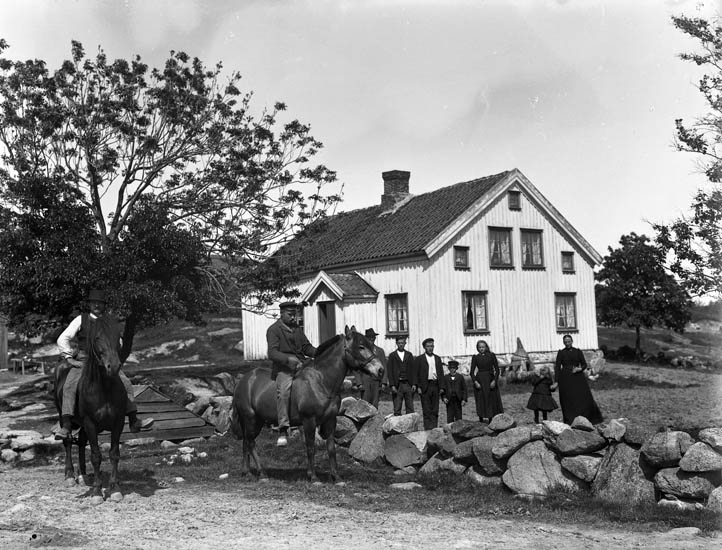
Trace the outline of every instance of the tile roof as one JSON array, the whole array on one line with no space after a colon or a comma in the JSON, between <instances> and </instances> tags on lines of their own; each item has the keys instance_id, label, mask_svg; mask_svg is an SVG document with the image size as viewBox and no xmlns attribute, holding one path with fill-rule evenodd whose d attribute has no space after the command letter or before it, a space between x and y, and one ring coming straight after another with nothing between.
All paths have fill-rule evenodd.
<instances>
[{"instance_id":1,"label":"tile roof","mask_svg":"<svg viewBox=\"0 0 722 550\"><path fill-rule=\"evenodd\" d=\"M440 234L445 228L502 180L509 172L501 173L453 185L410 198L394 211L386 212L381 205L340 213L310 227L279 250L275 255L281 264L296 264L301 272L315 271L333 266L340 266L421 253L427 244Z\"/></svg>"},{"instance_id":2,"label":"tile roof","mask_svg":"<svg viewBox=\"0 0 722 550\"><path fill-rule=\"evenodd\" d=\"M373 296L377 296L378 292L365 281L362 277L355 273L329 273L328 275L341 289L346 297L351 298L356 297Z\"/></svg>"}]
</instances>

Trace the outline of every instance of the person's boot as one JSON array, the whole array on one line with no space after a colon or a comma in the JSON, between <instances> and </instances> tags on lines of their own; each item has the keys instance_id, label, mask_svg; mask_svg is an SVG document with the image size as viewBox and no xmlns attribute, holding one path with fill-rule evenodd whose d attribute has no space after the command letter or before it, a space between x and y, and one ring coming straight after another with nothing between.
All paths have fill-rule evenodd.
<instances>
[{"instance_id":1,"label":"person's boot","mask_svg":"<svg viewBox=\"0 0 722 550\"><path fill-rule=\"evenodd\" d=\"M72 417L67 415L63 415L60 422L61 426L59 430L55 433L55 440L68 440L71 438L72 428Z\"/></svg>"},{"instance_id":2,"label":"person's boot","mask_svg":"<svg viewBox=\"0 0 722 550\"><path fill-rule=\"evenodd\" d=\"M132 433L136 433L142 430L147 430L151 428L154 423L154 418L146 418L142 420L139 419L136 412L127 413L128 419L129 428Z\"/></svg>"},{"instance_id":3,"label":"person's boot","mask_svg":"<svg viewBox=\"0 0 722 550\"><path fill-rule=\"evenodd\" d=\"M288 440L287 438L288 432L287 428L281 428L279 437L277 441L277 447L286 447L288 444Z\"/></svg>"}]
</instances>

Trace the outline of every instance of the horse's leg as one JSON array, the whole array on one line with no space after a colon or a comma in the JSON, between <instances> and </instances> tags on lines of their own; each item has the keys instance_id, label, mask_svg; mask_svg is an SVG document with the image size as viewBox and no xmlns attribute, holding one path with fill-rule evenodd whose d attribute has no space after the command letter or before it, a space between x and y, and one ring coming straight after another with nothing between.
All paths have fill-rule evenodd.
<instances>
[{"instance_id":1,"label":"horse's leg","mask_svg":"<svg viewBox=\"0 0 722 550\"><path fill-rule=\"evenodd\" d=\"M91 500L92 504L101 504L103 501L101 473L100 469L102 457L98 441L98 434L95 426L89 421L85 421L85 430L87 434L91 449L91 461L94 471L94 480Z\"/></svg>"},{"instance_id":2,"label":"horse's leg","mask_svg":"<svg viewBox=\"0 0 722 550\"><path fill-rule=\"evenodd\" d=\"M111 464L111 473L109 481L109 487L110 499L114 502L119 502L123 500L123 495L120 488L118 476L118 465L120 456L119 447L120 438L124 425L124 417L121 416L121 420L114 425L111 435L111 445L109 453L109 457Z\"/></svg>"},{"instance_id":3,"label":"horse's leg","mask_svg":"<svg viewBox=\"0 0 722 550\"><path fill-rule=\"evenodd\" d=\"M74 468L72 458L72 439L64 439L65 457L65 482L66 486L71 487L75 485L76 483Z\"/></svg>"},{"instance_id":4,"label":"horse's leg","mask_svg":"<svg viewBox=\"0 0 722 550\"><path fill-rule=\"evenodd\" d=\"M336 416L332 416L321 425L320 434L326 441L330 471L330 475L333 482L336 483L342 481L337 471L336 446L334 436L336 425Z\"/></svg>"},{"instance_id":5,"label":"horse's leg","mask_svg":"<svg viewBox=\"0 0 722 550\"><path fill-rule=\"evenodd\" d=\"M250 458L252 458L258 473L258 477L262 480L267 480L267 475L263 467L256 448L256 440L262 428L262 422L258 419L254 419L254 421L247 424L246 423L244 435L244 457L246 461L246 468L250 473Z\"/></svg>"},{"instance_id":6,"label":"horse's leg","mask_svg":"<svg viewBox=\"0 0 722 550\"><path fill-rule=\"evenodd\" d=\"M87 486L86 447L88 440L84 429L80 429L78 436L78 440L77 444L78 448L78 465L79 463L78 482L80 485Z\"/></svg>"},{"instance_id":7,"label":"horse's leg","mask_svg":"<svg viewBox=\"0 0 722 550\"><path fill-rule=\"evenodd\" d=\"M303 419L303 425L305 442L307 454L307 476L309 481L316 482L318 481L315 468L315 442L316 422L314 417L307 417Z\"/></svg>"}]
</instances>

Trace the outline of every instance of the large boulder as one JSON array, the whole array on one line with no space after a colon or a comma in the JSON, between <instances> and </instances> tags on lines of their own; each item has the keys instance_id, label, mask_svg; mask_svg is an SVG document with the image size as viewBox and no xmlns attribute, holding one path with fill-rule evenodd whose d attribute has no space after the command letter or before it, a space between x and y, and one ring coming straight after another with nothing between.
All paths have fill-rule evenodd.
<instances>
[{"instance_id":1,"label":"large boulder","mask_svg":"<svg viewBox=\"0 0 722 550\"><path fill-rule=\"evenodd\" d=\"M409 466L423 464L426 458L426 453L419 450L416 444L407 438L406 434L390 435L384 442L384 454L385 458L390 464L399 469Z\"/></svg>"},{"instance_id":2,"label":"large boulder","mask_svg":"<svg viewBox=\"0 0 722 550\"><path fill-rule=\"evenodd\" d=\"M679 468L665 468L656 473L654 480L656 488L664 494L675 496L679 498L698 499L707 499L714 489L716 485L720 485L720 477L719 472L711 473L707 472L697 473L684 472Z\"/></svg>"},{"instance_id":3,"label":"large boulder","mask_svg":"<svg viewBox=\"0 0 722 550\"><path fill-rule=\"evenodd\" d=\"M603 457L594 455L578 455L574 456L563 457L561 461L561 466L570 473L582 480L590 483L594 481Z\"/></svg>"},{"instance_id":4,"label":"large boulder","mask_svg":"<svg viewBox=\"0 0 722 550\"><path fill-rule=\"evenodd\" d=\"M488 475L478 472L473 468L468 468L465 473L473 484L483 487L501 487L503 483L501 476L495 475Z\"/></svg>"},{"instance_id":5,"label":"large boulder","mask_svg":"<svg viewBox=\"0 0 722 550\"><path fill-rule=\"evenodd\" d=\"M516 426L516 422L514 418L510 415L506 413L501 413L493 417L489 425L489 428L496 432L502 432L510 429Z\"/></svg>"},{"instance_id":6,"label":"large boulder","mask_svg":"<svg viewBox=\"0 0 722 550\"><path fill-rule=\"evenodd\" d=\"M349 446L349 456L361 462L368 464L383 460L384 442L382 427L385 419L382 415L378 414L366 422L360 430Z\"/></svg>"},{"instance_id":7,"label":"large boulder","mask_svg":"<svg viewBox=\"0 0 722 550\"><path fill-rule=\"evenodd\" d=\"M449 432L457 442L473 439L480 436L493 434L494 432L488 425L481 422L464 419L460 419L448 425L448 430Z\"/></svg>"},{"instance_id":8,"label":"large boulder","mask_svg":"<svg viewBox=\"0 0 722 550\"><path fill-rule=\"evenodd\" d=\"M722 513L722 486L713 489L708 498L706 508L716 513Z\"/></svg>"},{"instance_id":9,"label":"large boulder","mask_svg":"<svg viewBox=\"0 0 722 550\"><path fill-rule=\"evenodd\" d=\"M722 454L718 453L710 446L706 443L700 441L692 445L687 451L681 459L679 465L680 469L687 472L701 472L722 470Z\"/></svg>"},{"instance_id":10,"label":"large boulder","mask_svg":"<svg viewBox=\"0 0 722 550\"><path fill-rule=\"evenodd\" d=\"M480 438L475 438L477 439L465 441L458 443L453 452L453 457L456 462L467 465L474 465L478 463L473 449L475 440Z\"/></svg>"},{"instance_id":11,"label":"large boulder","mask_svg":"<svg viewBox=\"0 0 722 550\"><path fill-rule=\"evenodd\" d=\"M589 454L604 448L607 444L607 440L596 432L591 432L570 428L563 431L555 438L548 438L549 445L563 456L571 456L583 454Z\"/></svg>"},{"instance_id":12,"label":"large boulder","mask_svg":"<svg viewBox=\"0 0 722 550\"><path fill-rule=\"evenodd\" d=\"M637 424L632 423L626 419L619 419L619 421L625 425L625 432L622 440L626 443L636 448L640 448L645 443L656 433L650 428Z\"/></svg>"},{"instance_id":13,"label":"large boulder","mask_svg":"<svg viewBox=\"0 0 722 550\"><path fill-rule=\"evenodd\" d=\"M559 435L564 431L571 428L568 424L562 422L549 420L544 420L541 424L542 428L542 432L545 439L555 437Z\"/></svg>"},{"instance_id":14,"label":"large boulder","mask_svg":"<svg viewBox=\"0 0 722 550\"><path fill-rule=\"evenodd\" d=\"M666 431L654 434L650 439L646 441L642 447L641 451L648 463L653 466L659 468L667 468L677 466L682 457L694 443L693 439L688 433L680 431Z\"/></svg>"},{"instance_id":15,"label":"large boulder","mask_svg":"<svg viewBox=\"0 0 722 550\"><path fill-rule=\"evenodd\" d=\"M236 381L232 374L226 372L222 372L208 379L209 385L220 394L223 395L232 396L234 392Z\"/></svg>"},{"instance_id":16,"label":"large boulder","mask_svg":"<svg viewBox=\"0 0 722 550\"><path fill-rule=\"evenodd\" d=\"M431 454L439 453L442 458L447 458L451 457L457 444L451 434L442 428L435 428L427 432L427 442L428 452Z\"/></svg>"},{"instance_id":17,"label":"large boulder","mask_svg":"<svg viewBox=\"0 0 722 550\"><path fill-rule=\"evenodd\" d=\"M519 494L544 496L554 487L561 486L573 491L584 488L584 483L564 471L554 452L548 449L542 441L533 441L518 450L508 461L507 468L502 477L504 484L512 491Z\"/></svg>"},{"instance_id":18,"label":"large boulder","mask_svg":"<svg viewBox=\"0 0 722 550\"><path fill-rule=\"evenodd\" d=\"M344 416L337 416L336 421L336 427L334 433L334 439L337 444L345 447L349 446L358 433L358 430L355 424L351 419Z\"/></svg>"},{"instance_id":19,"label":"large boulder","mask_svg":"<svg viewBox=\"0 0 722 550\"><path fill-rule=\"evenodd\" d=\"M523 426L512 428L501 433L493 439L494 440L492 453L494 458L498 460L508 458L518 450L529 442L542 439L542 431L535 425L531 426Z\"/></svg>"},{"instance_id":20,"label":"large boulder","mask_svg":"<svg viewBox=\"0 0 722 550\"><path fill-rule=\"evenodd\" d=\"M353 403L349 403L343 414L358 424L362 424L379 413L377 408L364 400L357 400Z\"/></svg>"},{"instance_id":21,"label":"large boulder","mask_svg":"<svg viewBox=\"0 0 722 550\"><path fill-rule=\"evenodd\" d=\"M477 438L473 440L473 452L476 458L478 464L477 468L483 474L487 476L497 476L502 474L506 468L506 461L495 458L493 454L493 449L497 438L487 436Z\"/></svg>"},{"instance_id":22,"label":"large boulder","mask_svg":"<svg viewBox=\"0 0 722 550\"><path fill-rule=\"evenodd\" d=\"M430 475L442 471L449 471L461 475L467 470L467 466L455 462L453 458L445 459L441 459L438 455L434 455L419 469L418 474L421 475Z\"/></svg>"},{"instance_id":23,"label":"large boulder","mask_svg":"<svg viewBox=\"0 0 722 550\"><path fill-rule=\"evenodd\" d=\"M698 435L698 439L702 442L707 444L716 451L722 452L722 428L707 428L700 431Z\"/></svg>"},{"instance_id":24,"label":"large boulder","mask_svg":"<svg viewBox=\"0 0 722 550\"><path fill-rule=\"evenodd\" d=\"M645 471L646 467L639 451L624 443L619 443L608 447L599 467L592 486L593 492L601 498L612 501L617 500L621 497L630 502L655 502L654 484L648 480Z\"/></svg>"},{"instance_id":25,"label":"large boulder","mask_svg":"<svg viewBox=\"0 0 722 550\"><path fill-rule=\"evenodd\" d=\"M572 422L571 427L579 430L591 432L595 429L593 424L585 417L581 416L577 416Z\"/></svg>"},{"instance_id":26,"label":"large boulder","mask_svg":"<svg viewBox=\"0 0 722 550\"><path fill-rule=\"evenodd\" d=\"M357 401L356 397L351 396L347 396L342 399L340 405L338 414L343 415L345 411L348 407L349 406Z\"/></svg>"},{"instance_id":27,"label":"large boulder","mask_svg":"<svg viewBox=\"0 0 722 550\"><path fill-rule=\"evenodd\" d=\"M608 422L600 424L598 428L600 435L609 441L613 441L617 442L622 441L626 431L626 425L617 419L613 419Z\"/></svg>"},{"instance_id":28,"label":"large boulder","mask_svg":"<svg viewBox=\"0 0 722 550\"><path fill-rule=\"evenodd\" d=\"M387 435L402 434L422 430L423 428L423 417L418 413L411 413L403 415L388 417L383 424L383 433Z\"/></svg>"}]
</instances>

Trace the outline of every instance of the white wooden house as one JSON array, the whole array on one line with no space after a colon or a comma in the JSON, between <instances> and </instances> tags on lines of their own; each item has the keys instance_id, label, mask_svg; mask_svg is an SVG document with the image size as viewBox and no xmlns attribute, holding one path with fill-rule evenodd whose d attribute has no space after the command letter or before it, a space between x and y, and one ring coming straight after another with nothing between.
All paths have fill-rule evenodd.
<instances>
[{"instance_id":1,"label":"white wooden house","mask_svg":"<svg viewBox=\"0 0 722 550\"><path fill-rule=\"evenodd\" d=\"M421 340L433 336L438 355L460 359L474 355L478 339L485 339L496 354L512 354L520 337L527 352L548 357L562 347L562 334L572 333L577 347L590 351L598 349L593 270L602 257L518 169L450 186L417 196L409 194L409 172L395 170L383 173L384 191L380 205L334 215L319 232L310 231L280 249L278 258L298 264L301 273L299 301L304 303L303 320L306 334L314 345L343 330L345 325L354 325L360 330L373 327L380 335L376 343L389 351L395 349L395 337L400 334L408 335L407 350L421 354ZM247 359L266 358L265 331L274 318L243 312L244 350Z\"/></svg>"}]
</instances>

